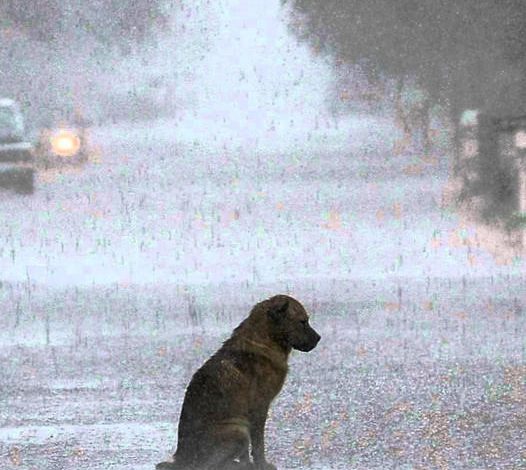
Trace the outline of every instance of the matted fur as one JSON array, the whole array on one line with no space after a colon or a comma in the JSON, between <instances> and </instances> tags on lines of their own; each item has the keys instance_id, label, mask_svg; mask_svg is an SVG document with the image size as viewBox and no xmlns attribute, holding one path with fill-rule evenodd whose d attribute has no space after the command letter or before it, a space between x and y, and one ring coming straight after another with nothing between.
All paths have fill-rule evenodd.
<instances>
[{"instance_id":1,"label":"matted fur","mask_svg":"<svg viewBox=\"0 0 526 470\"><path fill-rule=\"evenodd\" d=\"M174 456L174 462L164 462L156 466L157 470L215 470L246 469L271 470L276 468L265 460L264 429L270 404L282 388L288 369L288 358L292 348L307 352L315 347L321 337L309 326L307 313L301 303L289 296L278 295L254 305L246 319L235 328L230 338L225 341L222 346L193 376L187 388L179 422L177 451ZM249 448L254 461L250 460Z\"/></svg>"}]
</instances>

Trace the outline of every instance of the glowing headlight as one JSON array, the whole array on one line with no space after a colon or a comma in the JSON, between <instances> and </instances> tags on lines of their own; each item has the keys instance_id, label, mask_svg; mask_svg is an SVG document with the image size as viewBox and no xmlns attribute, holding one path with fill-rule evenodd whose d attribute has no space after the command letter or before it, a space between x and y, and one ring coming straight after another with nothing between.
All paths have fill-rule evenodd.
<instances>
[{"instance_id":1,"label":"glowing headlight","mask_svg":"<svg viewBox=\"0 0 526 470\"><path fill-rule=\"evenodd\" d=\"M66 157L70 157L74 155L79 151L81 144L80 139L74 132L67 130L61 130L51 135L50 140L51 148L54 153L60 156Z\"/></svg>"},{"instance_id":2,"label":"glowing headlight","mask_svg":"<svg viewBox=\"0 0 526 470\"><path fill-rule=\"evenodd\" d=\"M520 149L526 149L526 131L522 130L519 131L515 133L514 140L515 146Z\"/></svg>"}]
</instances>

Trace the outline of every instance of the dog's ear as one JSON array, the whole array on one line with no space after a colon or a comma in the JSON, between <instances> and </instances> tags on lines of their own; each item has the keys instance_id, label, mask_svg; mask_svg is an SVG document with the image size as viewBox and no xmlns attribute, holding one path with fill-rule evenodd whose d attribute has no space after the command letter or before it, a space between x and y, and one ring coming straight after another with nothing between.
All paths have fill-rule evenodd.
<instances>
[{"instance_id":1,"label":"dog's ear","mask_svg":"<svg viewBox=\"0 0 526 470\"><path fill-rule=\"evenodd\" d=\"M277 322L283 319L287 312L289 305L289 300L285 298L286 299L271 299L273 300L268 311L269 316L273 321Z\"/></svg>"}]
</instances>

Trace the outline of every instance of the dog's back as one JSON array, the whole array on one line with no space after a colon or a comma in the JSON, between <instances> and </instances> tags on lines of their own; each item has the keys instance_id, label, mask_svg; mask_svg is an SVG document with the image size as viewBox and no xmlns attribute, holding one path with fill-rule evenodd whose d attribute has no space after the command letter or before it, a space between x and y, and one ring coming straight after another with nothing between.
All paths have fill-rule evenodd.
<instances>
[{"instance_id":1,"label":"dog's back","mask_svg":"<svg viewBox=\"0 0 526 470\"><path fill-rule=\"evenodd\" d=\"M292 347L309 343L309 351L319 341L319 335L311 329L304 334L289 332L290 328L300 329L293 320L279 321L278 315L285 316L292 301L304 312L303 307L295 300L285 296L277 296L255 306L248 317L234 331L232 335L222 346L193 376L186 391L179 422L177 451L174 456L174 463L164 463L157 466L158 470L194 469L237 468L252 468L248 455L248 447L251 439L254 457L265 458L260 456L263 444L255 443L251 435L256 427L262 431L270 404L281 389L287 373L287 359ZM288 344L289 335L293 340L293 345ZM233 459L240 459L242 463L235 463ZM269 315L274 311L276 318Z\"/></svg>"},{"instance_id":2,"label":"dog's back","mask_svg":"<svg viewBox=\"0 0 526 470\"><path fill-rule=\"evenodd\" d=\"M210 446L214 446L218 434L227 427L243 433L248 432L248 396L247 391L249 384L245 362L239 359L238 354L233 354L225 345L212 356L193 376L187 388L181 412L178 433L178 444L175 456L176 461L191 466L203 461L211 451Z\"/></svg>"}]
</instances>

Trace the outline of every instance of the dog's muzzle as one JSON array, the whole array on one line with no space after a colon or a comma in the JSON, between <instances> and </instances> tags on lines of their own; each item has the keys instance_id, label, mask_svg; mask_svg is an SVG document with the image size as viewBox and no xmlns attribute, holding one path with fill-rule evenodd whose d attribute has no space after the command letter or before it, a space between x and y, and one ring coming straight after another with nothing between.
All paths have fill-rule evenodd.
<instances>
[{"instance_id":1,"label":"dog's muzzle","mask_svg":"<svg viewBox=\"0 0 526 470\"><path fill-rule=\"evenodd\" d=\"M311 329L310 333L309 331L308 339L297 347L295 348L303 352L308 352L315 348L320 340L322 338L321 337L315 330Z\"/></svg>"}]
</instances>

